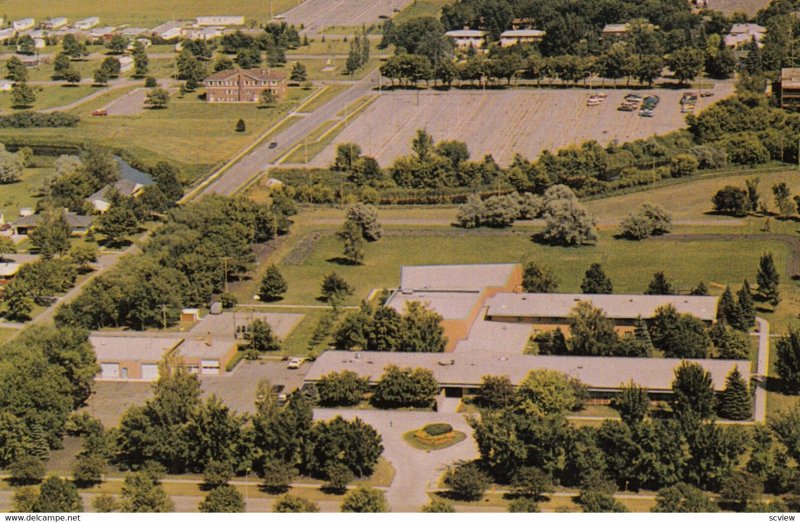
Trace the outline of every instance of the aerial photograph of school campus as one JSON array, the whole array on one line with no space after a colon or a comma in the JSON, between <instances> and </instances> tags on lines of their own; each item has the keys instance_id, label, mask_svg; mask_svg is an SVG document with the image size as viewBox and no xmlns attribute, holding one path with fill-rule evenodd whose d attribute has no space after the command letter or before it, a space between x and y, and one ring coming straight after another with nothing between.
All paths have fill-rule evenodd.
<instances>
[{"instance_id":1,"label":"aerial photograph of school campus","mask_svg":"<svg viewBox=\"0 0 800 522\"><path fill-rule=\"evenodd\" d=\"M0 512L115 517L114 513L381 513L552 513L583 519L585 513L710 513L790 521L800 509L800 0L139 0L0 0Z\"/></svg>"}]
</instances>

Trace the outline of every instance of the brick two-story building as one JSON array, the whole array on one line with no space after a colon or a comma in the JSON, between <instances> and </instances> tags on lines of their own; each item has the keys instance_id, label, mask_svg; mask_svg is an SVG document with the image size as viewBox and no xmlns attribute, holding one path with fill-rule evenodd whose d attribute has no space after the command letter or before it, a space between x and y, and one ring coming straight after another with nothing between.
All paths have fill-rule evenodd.
<instances>
[{"instance_id":1,"label":"brick two-story building","mask_svg":"<svg viewBox=\"0 0 800 522\"><path fill-rule=\"evenodd\" d=\"M282 72L270 69L234 69L216 72L205 79L204 84L206 89L208 102L231 103L247 103L258 102L261 98L262 93L266 90L272 91L279 101L287 95L287 76Z\"/></svg>"}]
</instances>

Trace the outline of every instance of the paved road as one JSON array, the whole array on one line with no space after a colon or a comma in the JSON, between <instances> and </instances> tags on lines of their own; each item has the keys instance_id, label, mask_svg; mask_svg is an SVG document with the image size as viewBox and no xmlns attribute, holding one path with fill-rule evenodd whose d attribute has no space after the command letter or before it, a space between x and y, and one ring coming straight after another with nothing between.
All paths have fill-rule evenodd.
<instances>
[{"instance_id":1,"label":"paved road","mask_svg":"<svg viewBox=\"0 0 800 522\"><path fill-rule=\"evenodd\" d=\"M303 117L288 128L266 140L245 156L236 162L221 175L213 180L197 194L220 194L231 195L235 193L254 176L272 166L273 162L279 158L325 121L332 119L347 105L372 92L373 87L377 85L378 72L374 71L363 79L354 83L349 89L310 113L289 113ZM269 148L269 142L277 142L278 146L273 149Z\"/></svg>"},{"instance_id":2,"label":"paved road","mask_svg":"<svg viewBox=\"0 0 800 522\"><path fill-rule=\"evenodd\" d=\"M382 435L384 448L383 457L390 461L396 470L396 475L387 493L387 499L393 512L419 512L420 508L429 502L428 491L438 488L438 480L448 465L460 460L469 460L479 457L472 435L472 430L462 414L447 414L434 412L316 409L313 414L315 419L327 420L339 415L347 419L358 417L375 428ZM442 450L434 451L424 451L413 448L402 439L402 434L411 430L435 422L446 422L468 435L463 442Z\"/></svg>"}]
</instances>

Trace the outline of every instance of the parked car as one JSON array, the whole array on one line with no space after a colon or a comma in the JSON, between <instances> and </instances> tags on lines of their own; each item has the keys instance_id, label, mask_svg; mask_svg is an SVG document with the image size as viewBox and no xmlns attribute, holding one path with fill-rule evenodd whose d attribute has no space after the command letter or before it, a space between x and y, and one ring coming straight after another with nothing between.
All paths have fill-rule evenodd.
<instances>
[{"instance_id":1,"label":"parked car","mask_svg":"<svg viewBox=\"0 0 800 522\"><path fill-rule=\"evenodd\" d=\"M627 95L623 98L627 101L635 101L639 102L642 101L642 96L637 94L631 93Z\"/></svg>"},{"instance_id":2,"label":"parked car","mask_svg":"<svg viewBox=\"0 0 800 522\"><path fill-rule=\"evenodd\" d=\"M705 91L701 93L701 97L710 97L714 96L714 92L710 91Z\"/></svg>"},{"instance_id":3,"label":"parked car","mask_svg":"<svg viewBox=\"0 0 800 522\"><path fill-rule=\"evenodd\" d=\"M642 109L639 114L643 117L652 117L654 116L654 112L652 109L648 109L644 108L646 109Z\"/></svg>"},{"instance_id":4,"label":"parked car","mask_svg":"<svg viewBox=\"0 0 800 522\"><path fill-rule=\"evenodd\" d=\"M269 149L273 149L277 147L278 143L273 141L269 145Z\"/></svg>"},{"instance_id":5,"label":"parked car","mask_svg":"<svg viewBox=\"0 0 800 522\"><path fill-rule=\"evenodd\" d=\"M287 368L290 369L299 369L305 360L306 359L295 357L290 359Z\"/></svg>"},{"instance_id":6,"label":"parked car","mask_svg":"<svg viewBox=\"0 0 800 522\"><path fill-rule=\"evenodd\" d=\"M91 115L94 116L106 116L108 115L107 111L102 109L98 109L91 112Z\"/></svg>"}]
</instances>

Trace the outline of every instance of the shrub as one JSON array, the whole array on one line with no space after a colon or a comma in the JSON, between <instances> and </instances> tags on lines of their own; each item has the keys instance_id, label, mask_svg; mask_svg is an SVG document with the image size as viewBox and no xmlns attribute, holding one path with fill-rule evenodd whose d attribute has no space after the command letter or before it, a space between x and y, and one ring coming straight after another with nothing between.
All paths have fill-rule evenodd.
<instances>
[{"instance_id":1,"label":"shrub","mask_svg":"<svg viewBox=\"0 0 800 522\"><path fill-rule=\"evenodd\" d=\"M6 115L0 117L0 128L47 128L76 127L80 119L77 115L62 112L42 113L30 111L24 111Z\"/></svg>"},{"instance_id":2,"label":"shrub","mask_svg":"<svg viewBox=\"0 0 800 522\"><path fill-rule=\"evenodd\" d=\"M440 435L451 432L453 429L451 425L446 423L437 423L426 425L423 429L424 432L431 436L435 436Z\"/></svg>"}]
</instances>

